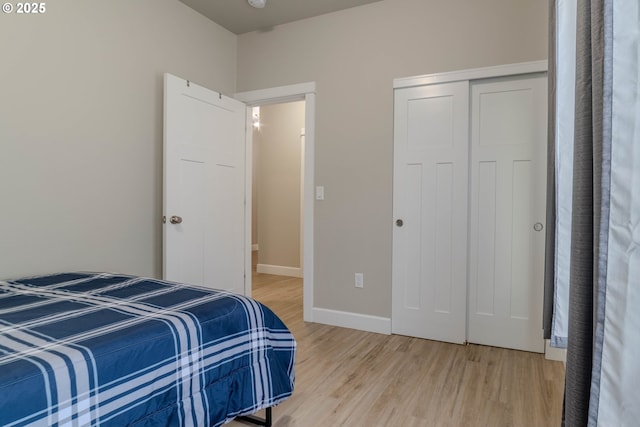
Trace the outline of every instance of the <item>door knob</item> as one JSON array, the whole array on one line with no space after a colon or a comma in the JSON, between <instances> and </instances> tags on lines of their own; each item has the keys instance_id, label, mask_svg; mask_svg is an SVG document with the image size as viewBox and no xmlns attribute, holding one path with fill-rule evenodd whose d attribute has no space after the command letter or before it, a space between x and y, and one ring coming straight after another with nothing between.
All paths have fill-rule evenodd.
<instances>
[{"instance_id":1,"label":"door knob","mask_svg":"<svg viewBox=\"0 0 640 427\"><path fill-rule=\"evenodd\" d=\"M539 222L538 221L535 225L534 223L534 230L538 232L542 230L543 228L543 224Z\"/></svg>"},{"instance_id":2,"label":"door knob","mask_svg":"<svg viewBox=\"0 0 640 427\"><path fill-rule=\"evenodd\" d=\"M402 225L404 224L402 219L397 219L396 222L396 226L400 227L404 226Z\"/></svg>"},{"instance_id":3,"label":"door knob","mask_svg":"<svg viewBox=\"0 0 640 427\"><path fill-rule=\"evenodd\" d=\"M172 216L171 215L170 222L172 224L178 224L182 223L182 218L179 216L174 216L176 215Z\"/></svg>"}]
</instances>

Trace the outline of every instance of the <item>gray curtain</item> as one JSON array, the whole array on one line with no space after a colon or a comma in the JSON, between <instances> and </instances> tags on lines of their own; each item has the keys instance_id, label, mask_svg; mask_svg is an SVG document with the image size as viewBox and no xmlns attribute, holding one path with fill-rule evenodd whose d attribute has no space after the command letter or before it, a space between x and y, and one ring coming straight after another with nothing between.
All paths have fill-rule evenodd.
<instances>
[{"instance_id":1,"label":"gray curtain","mask_svg":"<svg viewBox=\"0 0 640 427\"><path fill-rule=\"evenodd\" d=\"M610 109L610 98L605 97L611 86L610 73L605 72L608 52L605 48L605 24L610 30L610 15L605 14L605 10L609 10L612 0L579 0L577 14L576 75L576 95L572 215L569 323L565 391L564 425L571 427L588 425L594 362L599 363L594 348L599 344L596 338L596 326L600 321L598 313L603 311L604 301L597 298L602 294L606 272L601 270L606 264L605 245L601 246L601 236L606 236L609 230L603 230L603 224L608 223L607 212L603 207L603 197L608 202L608 175L606 162L610 151L610 136L605 135L605 130L610 130ZM597 414L592 414L592 424L597 420Z\"/></svg>"},{"instance_id":2,"label":"gray curtain","mask_svg":"<svg viewBox=\"0 0 640 427\"><path fill-rule=\"evenodd\" d=\"M549 197L550 205L549 221L556 220L556 235L550 230L546 277L547 281L557 279L555 292L550 297L553 314L552 338L559 324L567 345L567 355L563 425L570 427L640 425L640 395L637 390L640 367L636 360L640 352L640 285L640 245L637 232L640 228L640 167L640 146L637 142L640 128L640 61L638 57L640 42L640 5L635 0L567 0L551 0L550 53L555 74L550 87L550 109L564 105L568 97L574 101L575 118L567 114L563 106L555 115L557 134L549 133L550 150L555 150L555 164L550 173ZM559 195L571 186L571 208ZM575 57L559 54L568 47L575 47ZM562 159L569 159L570 168L564 166ZM555 260L556 272L549 264Z\"/></svg>"},{"instance_id":3,"label":"gray curtain","mask_svg":"<svg viewBox=\"0 0 640 427\"><path fill-rule=\"evenodd\" d=\"M556 207L555 176L555 160L556 88L556 0L549 0L549 32L548 61L548 127L547 160L547 182L546 215L545 271L544 292L543 329L545 339L551 339L554 294L555 240Z\"/></svg>"}]
</instances>

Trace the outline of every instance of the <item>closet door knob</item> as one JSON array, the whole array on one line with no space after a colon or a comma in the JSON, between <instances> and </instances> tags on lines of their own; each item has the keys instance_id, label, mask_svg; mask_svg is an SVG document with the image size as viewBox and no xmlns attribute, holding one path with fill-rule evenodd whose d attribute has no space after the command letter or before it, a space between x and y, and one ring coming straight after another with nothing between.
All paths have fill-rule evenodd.
<instances>
[{"instance_id":1,"label":"closet door knob","mask_svg":"<svg viewBox=\"0 0 640 427\"><path fill-rule=\"evenodd\" d=\"M178 224L182 223L182 218L179 216L171 216L170 221L171 224Z\"/></svg>"},{"instance_id":2,"label":"closet door knob","mask_svg":"<svg viewBox=\"0 0 640 427\"><path fill-rule=\"evenodd\" d=\"M543 229L543 224L539 222L537 222L533 227L535 231L539 232L540 231Z\"/></svg>"},{"instance_id":3,"label":"closet door knob","mask_svg":"<svg viewBox=\"0 0 640 427\"><path fill-rule=\"evenodd\" d=\"M397 219L396 222L396 226L401 227L402 227L404 223L402 219Z\"/></svg>"}]
</instances>

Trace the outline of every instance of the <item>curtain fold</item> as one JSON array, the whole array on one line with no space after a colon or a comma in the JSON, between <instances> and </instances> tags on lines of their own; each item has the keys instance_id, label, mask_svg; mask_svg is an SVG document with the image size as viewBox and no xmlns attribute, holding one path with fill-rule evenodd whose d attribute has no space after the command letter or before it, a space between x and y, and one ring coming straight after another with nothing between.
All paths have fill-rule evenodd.
<instances>
[{"instance_id":1,"label":"curtain fold","mask_svg":"<svg viewBox=\"0 0 640 427\"><path fill-rule=\"evenodd\" d=\"M556 89L555 105L550 108L555 111L554 144L554 169L549 171L554 175L555 192L554 205L556 215L552 224L554 236L548 236L548 245L553 244L553 283L554 288L552 296L553 316L550 335L551 346L562 348L567 348L571 249L571 231L573 187L573 174L576 68L576 22L577 0L554 0L555 12L552 16L554 20L551 36L555 50L555 72L554 81Z\"/></svg>"},{"instance_id":2,"label":"curtain fold","mask_svg":"<svg viewBox=\"0 0 640 427\"><path fill-rule=\"evenodd\" d=\"M548 83L548 125L547 148L547 182L546 215L545 265L544 286L543 323L544 339L551 339L553 313L555 273L555 224L556 220L555 161L556 91L556 0L549 0L549 7Z\"/></svg>"},{"instance_id":3,"label":"curtain fold","mask_svg":"<svg viewBox=\"0 0 640 427\"><path fill-rule=\"evenodd\" d=\"M608 185L610 198L606 199L603 191L601 230L603 234L600 244L607 252L601 251L597 299L595 346L589 421L592 426L635 425L640 424L640 396L638 392L640 340L640 6L637 0L617 0L605 2L605 43L604 132L603 189ZM608 136L611 144L607 147Z\"/></svg>"},{"instance_id":4,"label":"curtain fold","mask_svg":"<svg viewBox=\"0 0 640 427\"><path fill-rule=\"evenodd\" d=\"M598 50L596 68L602 71L602 81L592 95L598 99L598 105L601 110L595 111L594 121L600 125L597 130L602 145L598 147L601 155L596 170L600 174L594 182L595 186L599 185L600 191L594 192L600 196L600 200L594 201L594 212L599 212L598 222L594 224L596 228L594 246L597 251L594 268L594 309L593 358L592 362L590 396L588 418L590 426L598 426L599 400L603 349L608 260L609 222L610 218L611 174L612 130L613 52L613 0L602 0L602 9L597 11L597 24L602 26L598 31L596 36L597 40L591 44Z\"/></svg>"},{"instance_id":5,"label":"curtain fold","mask_svg":"<svg viewBox=\"0 0 640 427\"><path fill-rule=\"evenodd\" d=\"M578 2L576 37L576 100L574 142L573 182L570 283L569 296L568 336L565 405L564 420L567 427L587 426L588 421L593 354L594 318L594 291L596 283L599 236L601 189L600 184L602 172L602 101L604 44L603 39L603 0L582 0Z\"/></svg>"}]
</instances>

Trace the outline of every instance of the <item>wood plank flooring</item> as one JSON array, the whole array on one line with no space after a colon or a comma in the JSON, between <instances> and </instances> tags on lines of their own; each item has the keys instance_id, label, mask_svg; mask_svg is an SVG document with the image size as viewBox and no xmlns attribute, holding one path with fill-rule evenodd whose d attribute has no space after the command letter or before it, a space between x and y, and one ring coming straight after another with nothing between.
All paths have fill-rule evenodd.
<instances>
[{"instance_id":1,"label":"wood plank flooring","mask_svg":"<svg viewBox=\"0 0 640 427\"><path fill-rule=\"evenodd\" d=\"M295 390L293 396L273 410L274 427L388 426L392 427L435 426L547 427L560 425L564 382L563 363L545 360L543 355L476 345L464 346L394 335L389 336L302 322L302 283L300 279L253 273L253 296L271 308L288 325L298 342ZM239 427L250 425L234 420L228 426Z\"/></svg>"}]
</instances>

